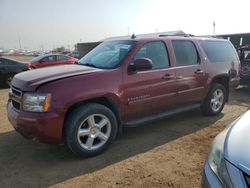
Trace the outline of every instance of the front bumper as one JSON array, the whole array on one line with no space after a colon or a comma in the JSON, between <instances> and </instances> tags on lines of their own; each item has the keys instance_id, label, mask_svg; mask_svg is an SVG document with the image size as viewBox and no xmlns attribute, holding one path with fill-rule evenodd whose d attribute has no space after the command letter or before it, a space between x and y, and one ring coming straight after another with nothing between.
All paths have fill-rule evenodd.
<instances>
[{"instance_id":1,"label":"front bumper","mask_svg":"<svg viewBox=\"0 0 250 188\"><path fill-rule=\"evenodd\" d=\"M222 188L224 187L221 182L218 178L217 176L212 170L209 165L207 160L206 159L204 167L203 172L201 183L201 187L204 188ZM243 174L241 170L232 164L227 161L226 160L226 164L227 170L230 178L231 184L232 182L232 187L239 188L248 188Z\"/></svg>"},{"instance_id":2,"label":"front bumper","mask_svg":"<svg viewBox=\"0 0 250 188\"><path fill-rule=\"evenodd\" d=\"M10 101L9 101L7 105L7 110L8 118L10 122L17 132L18 132L25 137L29 139L34 139L39 141L43 143L47 143L60 144L62 141L63 118L60 115L53 112L41 113L35 113L19 111L15 109Z\"/></svg>"}]
</instances>

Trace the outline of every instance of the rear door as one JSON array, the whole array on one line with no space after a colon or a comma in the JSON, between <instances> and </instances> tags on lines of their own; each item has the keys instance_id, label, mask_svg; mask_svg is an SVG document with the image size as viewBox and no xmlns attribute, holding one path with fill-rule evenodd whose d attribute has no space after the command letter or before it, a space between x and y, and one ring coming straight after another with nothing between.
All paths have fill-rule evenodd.
<instances>
[{"instance_id":1,"label":"rear door","mask_svg":"<svg viewBox=\"0 0 250 188\"><path fill-rule=\"evenodd\" d=\"M139 48L134 57L131 63L136 59L143 58L148 58L152 60L153 64L153 68L150 70L141 71L130 73L125 72L124 80L125 84L124 85L123 91L125 107L125 114L128 119L133 119L143 117L163 111L164 111L174 106L175 102L176 93L175 78L175 72L174 68L170 64L168 52L165 42L161 41L154 41L145 43Z\"/></svg>"},{"instance_id":2,"label":"rear door","mask_svg":"<svg viewBox=\"0 0 250 188\"><path fill-rule=\"evenodd\" d=\"M70 58L66 56L62 55L57 55L56 58L56 64L60 65L61 64L69 64L69 60Z\"/></svg>"},{"instance_id":3,"label":"rear door","mask_svg":"<svg viewBox=\"0 0 250 188\"><path fill-rule=\"evenodd\" d=\"M44 67L56 65L56 56L55 55L52 55L44 57L41 61L41 63L39 63L39 67Z\"/></svg>"},{"instance_id":4,"label":"rear door","mask_svg":"<svg viewBox=\"0 0 250 188\"><path fill-rule=\"evenodd\" d=\"M177 104L181 104L190 103L202 100L205 95L205 87L208 76L205 74L204 65L198 51L198 49L195 44L192 40L172 40L172 45L175 57L176 72L177 84L178 88L177 93Z\"/></svg>"}]
</instances>

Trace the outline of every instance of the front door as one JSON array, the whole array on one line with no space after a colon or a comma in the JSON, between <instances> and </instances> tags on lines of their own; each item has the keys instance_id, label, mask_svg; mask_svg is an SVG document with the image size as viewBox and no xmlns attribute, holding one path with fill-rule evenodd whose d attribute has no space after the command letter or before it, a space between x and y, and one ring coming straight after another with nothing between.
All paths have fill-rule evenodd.
<instances>
[{"instance_id":1,"label":"front door","mask_svg":"<svg viewBox=\"0 0 250 188\"><path fill-rule=\"evenodd\" d=\"M133 59L133 60L141 58L148 58L152 60L153 66L151 70L140 71L129 73L125 73L124 78L124 82L125 82L123 90L124 99L125 111L126 117L131 120L134 119L151 115L168 109L174 106L175 102L176 92L175 73L175 69L171 67L165 42L161 41L155 41L146 43L139 49Z\"/></svg>"}]
</instances>

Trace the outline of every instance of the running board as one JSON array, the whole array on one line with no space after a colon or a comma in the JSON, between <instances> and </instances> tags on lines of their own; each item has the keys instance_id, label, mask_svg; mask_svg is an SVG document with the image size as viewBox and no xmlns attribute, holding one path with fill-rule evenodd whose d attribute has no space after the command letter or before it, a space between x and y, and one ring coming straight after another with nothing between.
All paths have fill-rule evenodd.
<instances>
[{"instance_id":1,"label":"running board","mask_svg":"<svg viewBox=\"0 0 250 188\"><path fill-rule=\"evenodd\" d=\"M183 106L185 107L176 108L172 110L156 114L152 115L148 117L137 119L131 121L125 122L123 124L124 127L136 127L153 121L163 119L167 117L169 117L177 114L180 113L195 109L200 108L200 104L191 104L193 105Z\"/></svg>"}]
</instances>

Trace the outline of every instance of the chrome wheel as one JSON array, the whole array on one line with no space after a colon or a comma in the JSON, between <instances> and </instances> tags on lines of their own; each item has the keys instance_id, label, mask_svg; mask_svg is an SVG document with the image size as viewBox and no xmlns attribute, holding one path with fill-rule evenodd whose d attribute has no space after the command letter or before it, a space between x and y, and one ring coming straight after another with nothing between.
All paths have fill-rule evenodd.
<instances>
[{"instance_id":1,"label":"chrome wheel","mask_svg":"<svg viewBox=\"0 0 250 188\"><path fill-rule=\"evenodd\" d=\"M220 89L216 89L213 94L213 96L210 103L211 107L211 109L215 112L219 111L222 106L223 106L224 98L224 94L222 90Z\"/></svg>"},{"instance_id":2,"label":"chrome wheel","mask_svg":"<svg viewBox=\"0 0 250 188\"><path fill-rule=\"evenodd\" d=\"M77 136L78 141L81 147L82 147L87 150L96 150L102 147L108 140L111 134L111 124L108 118L105 116L101 114L93 114L89 116L80 124L80 125L78 129Z\"/></svg>"}]
</instances>

